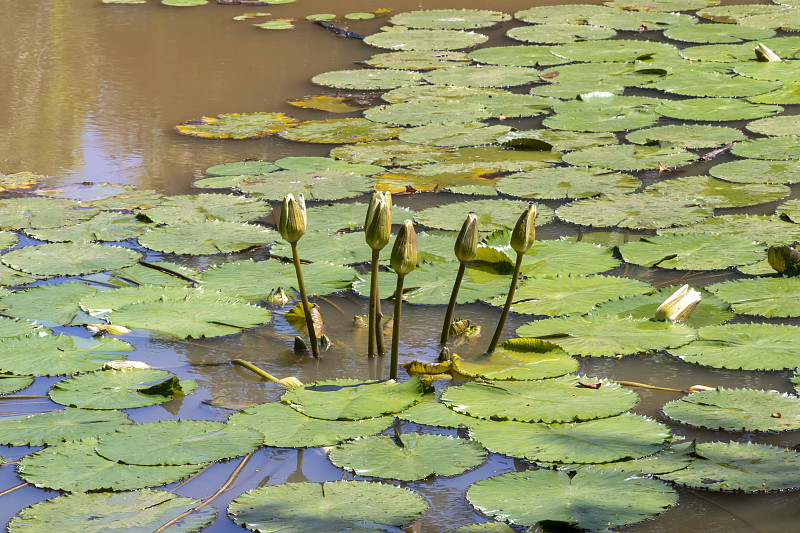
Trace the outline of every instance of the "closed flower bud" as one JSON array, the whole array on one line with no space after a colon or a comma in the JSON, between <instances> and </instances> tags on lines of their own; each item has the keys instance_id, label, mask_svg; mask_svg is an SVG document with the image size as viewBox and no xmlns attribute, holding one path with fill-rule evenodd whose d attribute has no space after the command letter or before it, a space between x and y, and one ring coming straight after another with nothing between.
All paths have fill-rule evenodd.
<instances>
[{"instance_id":1,"label":"closed flower bud","mask_svg":"<svg viewBox=\"0 0 800 533\"><path fill-rule=\"evenodd\" d=\"M759 43L754 50L755 51L756 59L763 62L778 62L782 61L781 58L770 49L761 43Z\"/></svg>"},{"instance_id":2,"label":"closed flower bud","mask_svg":"<svg viewBox=\"0 0 800 533\"><path fill-rule=\"evenodd\" d=\"M305 234L306 228L306 208L303 193L299 195L297 201L290 192L283 200L279 226L279 231L284 240L290 243L295 243Z\"/></svg>"},{"instance_id":3,"label":"closed flower bud","mask_svg":"<svg viewBox=\"0 0 800 533\"><path fill-rule=\"evenodd\" d=\"M669 320L674 322L687 320L701 299L701 294L687 285L684 285L674 293L657 308L654 318L654 320Z\"/></svg>"},{"instance_id":4,"label":"closed flower bud","mask_svg":"<svg viewBox=\"0 0 800 533\"><path fill-rule=\"evenodd\" d=\"M517 253L525 253L532 245L535 240L535 224L538 213L535 205L529 202L529 205L519 218L515 226L511 236L511 246Z\"/></svg>"},{"instance_id":5,"label":"closed flower bud","mask_svg":"<svg viewBox=\"0 0 800 533\"><path fill-rule=\"evenodd\" d=\"M416 233L410 220L405 220L399 231L394 244L391 255L390 264L394 271L400 276L404 276L413 271L417 263L417 244Z\"/></svg>"},{"instance_id":6,"label":"closed flower bud","mask_svg":"<svg viewBox=\"0 0 800 533\"><path fill-rule=\"evenodd\" d=\"M456 241L454 248L455 254L460 262L467 262L471 260L475 257L477 250L478 236L477 219L474 213L470 212L461 229Z\"/></svg>"},{"instance_id":7,"label":"closed flower bud","mask_svg":"<svg viewBox=\"0 0 800 533\"><path fill-rule=\"evenodd\" d=\"M390 240L391 230L391 213L392 209L391 194L388 192L375 192L371 199L365 221L365 236L367 244L374 250L380 250L386 246Z\"/></svg>"}]
</instances>

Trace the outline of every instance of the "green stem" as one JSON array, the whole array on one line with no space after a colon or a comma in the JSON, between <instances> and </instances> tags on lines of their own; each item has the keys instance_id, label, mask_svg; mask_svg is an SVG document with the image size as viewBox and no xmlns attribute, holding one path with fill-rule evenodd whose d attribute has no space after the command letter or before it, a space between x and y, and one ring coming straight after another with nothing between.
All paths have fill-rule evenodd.
<instances>
[{"instance_id":1,"label":"green stem","mask_svg":"<svg viewBox=\"0 0 800 533\"><path fill-rule=\"evenodd\" d=\"M378 262L380 250L373 249L372 254L370 288L370 294L368 316L368 357L375 357L376 332L376 302L378 298Z\"/></svg>"},{"instance_id":2,"label":"green stem","mask_svg":"<svg viewBox=\"0 0 800 533\"><path fill-rule=\"evenodd\" d=\"M524 254L517 252L517 256L513 275L510 287L502 314L501 315L499 322L486 354L492 354L496 348L511 306L520 272L522 260Z\"/></svg>"},{"instance_id":3,"label":"green stem","mask_svg":"<svg viewBox=\"0 0 800 533\"><path fill-rule=\"evenodd\" d=\"M296 241L291 244L293 260L295 268L299 291L300 293L310 342L313 356L319 357L316 335L310 306L308 300L303 277L301 269L301 265Z\"/></svg>"},{"instance_id":4,"label":"green stem","mask_svg":"<svg viewBox=\"0 0 800 533\"><path fill-rule=\"evenodd\" d=\"M275 377L258 367L247 361L240 359L234 359L230 362L233 364L247 369L263 378L273 382L279 382L278 378Z\"/></svg>"},{"instance_id":5,"label":"green stem","mask_svg":"<svg viewBox=\"0 0 800 533\"><path fill-rule=\"evenodd\" d=\"M380 286L376 281L375 292L375 327L376 351L378 356L383 356L385 353L383 327L383 318L381 301L379 293ZM377 272L378 267L377 261L374 266Z\"/></svg>"},{"instance_id":6,"label":"green stem","mask_svg":"<svg viewBox=\"0 0 800 533\"><path fill-rule=\"evenodd\" d=\"M390 365L390 379L397 380L399 346L399 333L401 314L401 307L403 298L402 293L404 278L404 276L398 275L395 296L393 323L392 346Z\"/></svg>"},{"instance_id":7,"label":"green stem","mask_svg":"<svg viewBox=\"0 0 800 533\"><path fill-rule=\"evenodd\" d=\"M454 284L445 317L440 342L442 344L446 344L448 339L449 329L456 303L457 297L466 267L466 262L460 262L460 264Z\"/></svg>"}]
</instances>

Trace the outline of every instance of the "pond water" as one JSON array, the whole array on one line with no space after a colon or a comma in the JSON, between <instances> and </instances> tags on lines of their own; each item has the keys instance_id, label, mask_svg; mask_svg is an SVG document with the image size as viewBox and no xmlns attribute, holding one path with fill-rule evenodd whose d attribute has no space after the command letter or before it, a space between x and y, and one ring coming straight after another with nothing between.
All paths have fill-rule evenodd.
<instances>
[{"instance_id":1,"label":"pond water","mask_svg":"<svg viewBox=\"0 0 800 533\"><path fill-rule=\"evenodd\" d=\"M172 126L193 118L233 112L282 111L302 120L322 118L320 112L292 107L285 100L329 91L310 84L312 75L349 67L377 52L357 40L342 38L301 19L308 14L333 11L339 14L388 7L396 12L438 8L487 8L486 2L403 0L385 2L301 0L291 4L256 7L210 5L189 9L167 8L152 0L147 5L113 6L94 1L0 2L0 74L3 84L0 100L0 172L30 171L50 176L48 184L63 186L89 181L130 184L172 195L198 192L190 184L210 165L253 158L271 161L291 155L327 155L329 147L270 138L239 141L207 140L180 136ZM278 313L272 323L231 337L174 342L140 332L128 339L137 349L131 357L197 381L199 390L179 401L128 411L134 422L176 419L225 420L232 411L206 402L233 407L277 400L284 390L228 363L233 358L244 358L279 376L295 376L305 383L339 377L365 379L376 376L360 346L365 345L366 331L352 328L352 316L366 312L365 300L351 292L319 301L334 346L319 359L296 356L290 349L295 332ZM760 495L727 494L679 489L679 504L654 520L626 527L624 531L795 532L800 514L800 495L794 492ZM725 372L691 365L662 354L618 360L582 358L581 373L681 389L696 384L791 391L788 372ZM343 471L331 465L321 448L304 450L265 448L258 451L228 491L213 503L220 515L206 532L242 531L224 515L230 499L254 487L303 480L319 481L343 479ZM416 530L435 533L486 519L467 504L463 491L476 480L526 467L525 463L494 454L481 467L460 476L402 484L425 495L431 505ZM444 309L440 306L406 306L403 313L402 359L434 360L439 350L437 340ZM670 422L673 432L703 441L732 439L791 447L799 443L795 432L774 435L694 431ZM484 337L459 347L458 352L474 356L486 348L500 309L481 304L461 305L456 314L484 326ZM174 492L203 499L216 491L239 462L235 460L219 464ZM20 509L59 493L27 486L1 496L0 523L7 523ZM299 23L292 31L263 31L231 18L245 11L267 11L278 17L296 17ZM635 412L661 419L660 407L681 393L636 389L642 399ZM60 408L45 398L0 402L0 415L41 412ZM396 203L417 209L460 199L456 194L396 196ZM626 275L664 286L685 273L629 268ZM579 227L558 222L540 228L540 240L579 234ZM737 275L727 271L689 275L690 282L701 287ZM0 467L0 492L21 483L12 465ZM510 13L536 5L529 0L509 0L488 7ZM39 378L22 395L45 395L57 378ZM386 22L379 20L352 21L351 30L370 35ZM33 450L25 447L3 447L0 456L13 462ZM529 319L511 313L504 338ZM518 44L497 31L489 30L491 45ZM736 211L757 214L774 213L774 203ZM513 125L529 128L539 122L528 118ZM653 173L642 174L645 184L660 179ZM405 423L404 430L411 431L421 426ZM542 202L554 208L564 202ZM153 253L147 259L158 260L164 257Z\"/></svg>"}]
</instances>

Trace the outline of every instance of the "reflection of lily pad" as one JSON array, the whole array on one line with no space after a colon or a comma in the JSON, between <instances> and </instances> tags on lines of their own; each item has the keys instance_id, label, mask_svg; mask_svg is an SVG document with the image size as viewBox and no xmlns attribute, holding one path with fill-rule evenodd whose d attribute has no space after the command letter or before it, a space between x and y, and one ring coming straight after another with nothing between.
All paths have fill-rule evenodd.
<instances>
[{"instance_id":1,"label":"reflection of lily pad","mask_svg":"<svg viewBox=\"0 0 800 533\"><path fill-rule=\"evenodd\" d=\"M297 120L282 113L229 113L213 117L204 117L177 125L176 129L182 134L205 138L216 138L239 139L263 137L296 125Z\"/></svg>"}]
</instances>

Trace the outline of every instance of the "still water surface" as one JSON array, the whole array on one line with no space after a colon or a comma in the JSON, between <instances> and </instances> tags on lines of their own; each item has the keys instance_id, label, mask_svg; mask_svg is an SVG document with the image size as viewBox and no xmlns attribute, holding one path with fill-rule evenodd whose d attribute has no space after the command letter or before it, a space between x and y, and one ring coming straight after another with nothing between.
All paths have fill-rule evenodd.
<instances>
[{"instance_id":1,"label":"still water surface","mask_svg":"<svg viewBox=\"0 0 800 533\"><path fill-rule=\"evenodd\" d=\"M494 3L441 0L340 1L300 0L291 4L257 7L209 5L190 9L168 8L157 3L129 6L104 5L95 0L0 0L0 171L8 173L27 170L52 176L52 184L69 184L87 181L131 184L169 194L196 192L189 185L209 165L249 158L272 160L291 155L326 155L329 148L271 138L242 141L201 140L177 135L171 126L199 116L232 112L281 111L301 119L322 118L318 112L291 107L285 100L326 92L307 81L316 73L353 67L351 62L377 53L357 40L341 38L301 19L310 13L368 11L389 6L396 11L458 7L490 8L512 13L538 4L529 0L510 0ZM198 381L198 391L179 402L129 411L135 422L177 418L225 420L231 411L201 403L208 399L234 406L277 400L283 390L228 364L229 359L244 358L279 376L294 375L304 382L335 377L369 378L367 358L348 347L366 345L364 330L352 329L352 316L366 311L364 300L347 295L333 299L340 310L321 301L329 333L338 343L319 360L299 359L289 349L294 331L278 315L272 324L234 337L180 343L148 337L130 339L138 348L134 358ZM741 496L680 490L680 504L654 521L622 529L633 532L794 532L800 528L800 497L795 493ZM661 354L618 361L583 360L581 371L594 375L651 383L681 389L694 384L790 390L786 373L733 372L696 368ZM332 466L321 450L268 449L259 450L229 492L214 502L220 516L207 532L242 531L224 515L230 499L256 486L294 481L342 479L342 471ZM418 530L434 533L484 519L467 505L463 492L472 482L517 468L514 460L494 455L483 467L454 478L404 484L428 497L431 505ZM408 306L403 317L405 334L400 348L404 358L434 359L442 307ZM221 464L175 492L185 496L206 497L214 492L238 463ZM27 486L1 498L0 523L6 523L20 508L59 494ZM300 18L294 31L265 31L231 18L246 11L268 11L276 17ZM679 396L670 392L640 390L639 413L658 417L660 405ZM458 314L493 330L499 311L477 304L460 307ZM0 413L40 412L60 407L46 400L0 403ZM795 446L799 439L791 433L775 437L734 434L733 439ZM20 483L12 466L0 467L0 491ZM553 223L539 233L544 239L575 233L575 228ZM382 21L351 21L349 29L365 35L378 30ZM450 200L446 194L398 201L415 206ZM44 395L56 379L39 379L25 394ZM516 44L503 36L505 29L487 29L493 45ZM0 455L11 461L33 451L27 448L3 448ZM690 432L703 440L728 439L713 432ZM505 329L508 335L525 320L512 317ZM487 339L458 351L480 353ZM692 281L701 286L720 280L710 275ZM646 281L668 281L640 273ZM674 426L675 434L690 434L685 428Z\"/></svg>"}]
</instances>

